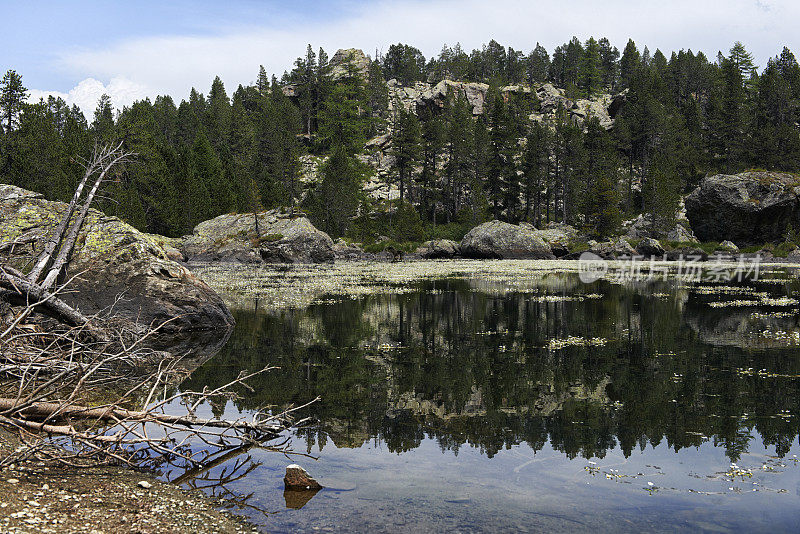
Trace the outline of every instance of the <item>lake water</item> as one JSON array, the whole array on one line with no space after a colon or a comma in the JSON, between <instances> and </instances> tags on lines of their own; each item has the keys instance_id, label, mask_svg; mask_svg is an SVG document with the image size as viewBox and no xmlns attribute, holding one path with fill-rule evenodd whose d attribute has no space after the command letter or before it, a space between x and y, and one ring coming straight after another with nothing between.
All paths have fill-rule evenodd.
<instances>
[{"instance_id":1,"label":"lake water","mask_svg":"<svg viewBox=\"0 0 800 534\"><path fill-rule=\"evenodd\" d=\"M800 474L798 437L800 408L800 323L796 298L800 285L793 269L766 268L734 281L684 279L678 272L639 274L634 280L609 274L586 284L570 262L462 262L359 264L286 268L201 269L199 273L226 296L238 325L222 351L192 374L184 388L215 387L234 379L241 369L254 371L270 363L279 367L251 381L252 389L212 411L234 417L270 404L278 409L322 398L298 414L311 420L290 436L293 450L314 458L253 449L213 469L211 475L239 465L253 467L246 476L207 492L236 500L232 508L270 532L323 531L385 532L646 531L797 531L800 527ZM286 464L298 462L327 487L314 495L284 494L282 479ZM202 487L202 478L188 484Z\"/></svg>"}]
</instances>

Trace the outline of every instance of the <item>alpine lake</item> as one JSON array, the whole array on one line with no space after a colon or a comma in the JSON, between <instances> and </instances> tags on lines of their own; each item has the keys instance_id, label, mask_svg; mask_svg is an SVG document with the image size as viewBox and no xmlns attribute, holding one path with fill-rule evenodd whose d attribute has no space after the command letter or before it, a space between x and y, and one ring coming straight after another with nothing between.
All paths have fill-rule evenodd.
<instances>
[{"instance_id":1,"label":"alpine lake","mask_svg":"<svg viewBox=\"0 0 800 534\"><path fill-rule=\"evenodd\" d=\"M230 418L245 417L268 405L275 412L319 399L294 414L305 423L285 436L294 455L253 447L184 483L226 500L231 509L268 532L740 532L787 532L800 530L800 266L707 264L689 270L676 263L609 264L588 274L577 261L472 261L462 260L271 267L202 265L194 271L224 296L238 324L222 350L191 373L181 387L196 391L229 383L243 370L254 372L269 364L278 367L248 381L253 390L240 389L240 397L203 409ZM297 462L326 487L318 492L283 492L284 469ZM224 485L209 482L235 471Z\"/></svg>"}]
</instances>

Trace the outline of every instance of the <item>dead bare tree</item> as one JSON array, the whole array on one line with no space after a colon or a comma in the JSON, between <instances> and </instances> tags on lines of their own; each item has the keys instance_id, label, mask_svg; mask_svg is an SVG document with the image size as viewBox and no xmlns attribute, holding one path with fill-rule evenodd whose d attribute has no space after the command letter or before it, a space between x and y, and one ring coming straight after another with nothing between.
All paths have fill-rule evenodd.
<instances>
[{"instance_id":1,"label":"dead bare tree","mask_svg":"<svg viewBox=\"0 0 800 534\"><path fill-rule=\"evenodd\" d=\"M112 170L117 166L129 161L135 154L123 150L122 143L111 145L96 145L91 157L84 164L85 172L74 193L58 225L48 236L30 272L26 275L6 264L0 270L0 289L4 290L0 295L6 300L26 306L26 316L35 310L42 311L71 326L87 326L86 332L102 340L107 337L97 324L91 324L88 318L59 299L54 288L69 261L79 234L90 208L98 192ZM84 197L83 192L86 186L92 179L92 187ZM33 307L27 305L35 303Z\"/></svg>"},{"instance_id":2,"label":"dead bare tree","mask_svg":"<svg viewBox=\"0 0 800 534\"><path fill-rule=\"evenodd\" d=\"M133 157L121 144L97 146L84 166L85 172L57 227L46 237L27 274L7 264L0 266L0 304L7 302L18 306L10 313L0 313L0 428L15 435L24 446L0 460L0 467L33 459L58 462L70 465L95 465L99 462L114 462L142 468L155 468L166 465L197 473L207 472L202 466L226 457L226 452L275 442L290 427L303 422L294 420L293 413L302 407L279 409L268 406L247 418L229 419L196 415L203 405L236 398L239 392L248 388L247 380L271 368L241 374L229 383L210 391L175 391L181 375L178 365L181 358L148 348L148 342L165 324L155 326L133 337L97 315L87 317L60 298L72 279L62 280L92 202L113 170ZM3 253L36 239L30 236L20 236L12 242L0 244ZM31 319L39 313L56 320L49 324ZM286 452L285 441L273 446ZM241 465L233 471L241 474Z\"/></svg>"}]
</instances>

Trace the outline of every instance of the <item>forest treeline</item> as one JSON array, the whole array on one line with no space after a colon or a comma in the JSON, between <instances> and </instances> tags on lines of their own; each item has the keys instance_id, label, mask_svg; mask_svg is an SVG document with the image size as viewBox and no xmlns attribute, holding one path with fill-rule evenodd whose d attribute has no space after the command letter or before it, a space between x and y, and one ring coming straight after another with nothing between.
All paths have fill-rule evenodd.
<instances>
[{"instance_id":1,"label":"forest treeline","mask_svg":"<svg viewBox=\"0 0 800 534\"><path fill-rule=\"evenodd\" d=\"M800 171L800 65L787 47L759 69L741 42L714 59L684 49L667 57L660 51L640 50L631 39L621 52L606 39L572 40L549 53L539 44L527 55L493 41L472 53L446 45L437 57L426 59L416 47L397 43L363 67L352 61L333 65L324 50L310 47L279 80L261 67L253 85L239 85L230 96L218 76L205 96L195 89L177 105L170 95L141 100L115 113L109 96L103 95L90 121L76 108L55 97L29 104L21 75L10 69L0 84L0 181L41 192L51 199L67 200L81 175L80 156L87 156L96 141L122 140L124 149L139 156L113 180L100 207L142 230L172 236L188 233L197 223L223 213L289 206L308 213L315 225L332 234L367 242L382 234L402 242L434 237L458 238L470 226L492 218L543 225L550 221L566 221L600 237L614 233L623 218L644 212L658 229L668 227L681 196L709 172L735 173L749 168ZM548 121L533 120L540 108L535 93L502 91L507 85L536 85L547 81L565 90L567 98L592 98L603 93L626 93L612 130L604 129L595 117L577 125L562 107ZM483 114L473 117L472 106L461 95L439 108L406 111L398 101L391 105L386 79L407 85L449 79L489 83ZM386 179L399 189L400 198L389 202L368 197L361 186L373 170L360 157L366 140L386 132L392 133L392 168ZM317 180L310 184L300 180L302 154L322 156Z\"/></svg>"}]
</instances>

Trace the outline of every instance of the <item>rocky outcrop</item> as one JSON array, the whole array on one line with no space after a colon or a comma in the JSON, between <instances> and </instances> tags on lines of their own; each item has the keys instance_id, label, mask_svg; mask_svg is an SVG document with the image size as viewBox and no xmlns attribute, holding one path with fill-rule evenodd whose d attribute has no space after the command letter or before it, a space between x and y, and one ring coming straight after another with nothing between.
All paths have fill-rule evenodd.
<instances>
[{"instance_id":1,"label":"rocky outcrop","mask_svg":"<svg viewBox=\"0 0 800 534\"><path fill-rule=\"evenodd\" d=\"M746 172L736 175L716 175L704 178L701 184L685 199L687 216L697 237L704 241L731 241L739 246L782 241L790 223L794 229L800 228L800 176L792 174L767 172Z\"/></svg>"},{"instance_id":2,"label":"rocky outcrop","mask_svg":"<svg viewBox=\"0 0 800 534\"><path fill-rule=\"evenodd\" d=\"M182 251L190 262L207 262L222 261L244 263L318 263L334 261L333 242L327 234L316 229L306 217L294 217L277 210L259 212L258 217L259 232L256 236L255 217L252 213L244 214L226 214L201 223L195 227L193 234L184 240Z\"/></svg>"},{"instance_id":3,"label":"rocky outcrop","mask_svg":"<svg viewBox=\"0 0 800 534\"><path fill-rule=\"evenodd\" d=\"M422 243L415 252L425 259L450 259L460 255L460 248L459 244L451 240L442 239L440 240L433 240Z\"/></svg>"},{"instance_id":4,"label":"rocky outcrop","mask_svg":"<svg viewBox=\"0 0 800 534\"><path fill-rule=\"evenodd\" d=\"M625 95L600 95L591 99L571 99L566 97L563 90L555 88L551 83L538 85L533 88L521 85L500 86L499 91L505 95L517 94L538 101L538 111L531 115L531 119L539 122L554 121L557 110L561 107L566 110L574 124L583 125L590 116L596 117L604 128L609 129L613 126L614 118L625 102ZM480 115L484 112L485 98L490 86L484 83L443 80L434 85L422 82L417 82L410 86L405 86L393 79L387 82L390 94L390 103L400 102L406 110L416 111L422 108L444 108L448 100L453 100L459 95L463 96L472 108L473 115Z\"/></svg>"},{"instance_id":5,"label":"rocky outcrop","mask_svg":"<svg viewBox=\"0 0 800 534\"><path fill-rule=\"evenodd\" d=\"M615 259L630 258L637 255L637 252L625 238L619 236L619 238L596 244L590 248L590 252L604 259Z\"/></svg>"},{"instance_id":6,"label":"rocky outcrop","mask_svg":"<svg viewBox=\"0 0 800 534\"><path fill-rule=\"evenodd\" d=\"M348 243L341 238L333 244L333 250L336 261L343 260L354 261L366 259L367 256L362 248L356 244Z\"/></svg>"},{"instance_id":7,"label":"rocky outcrop","mask_svg":"<svg viewBox=\"0 0 800 534\"><path fill-rule=\"evenodd\" d=\"M549 222L543 230L537 230L534 226L526 223L520 223L520 226L527 227L534 231L535 235L542 239L551 248L551 252L557 257L562 257L569 254L570 243L578 238L579 231L570 225L563 223Z\"/></svg>"},{"instance_id":8,"label":"rocky outcrop","mask_svg":"<svg viewBox=\"0 0 800 534\"><path fill-rule=\"evenodd\" d=\"M555 259L550 247L530 226L519 226L497 220L493 220L475 227L466 234L460 244L461 254L466 257L475 258L518 259Z\"/></svg>"},{"instance_id":9,"label":"rocky outcrop","mask_svg":"<svg viewBox=\"0 0 800 534\"><path fill-rule=\"evenodd\" d=\"M117 317L146 325L156 325L168 320L162 331L195 330L233 326L234 320L219 296L185 267L170 259L164 247L170 239L142 233L115 217L110 217L91 209L80 232L74 253L67 270L67 278L77 275L70 284L71 292L64 293L63 299L86 314L109 310ZM23 245L15 247L2 259L24 269L29 258L39 252L42 240L58 223L66 208L65 204L45 200L40 194L7 185L0 185L0 242L25 241Z\"/></svg>"},{"instance_id":10,"label":"rocky outcrop","mask_svg":"<svg viewBox=\"0 0 800 534\"><path fill-rule=\"evenodd\" d=\"M360 49L351 48L349 49L339 49L331 58L329 62L331 78L334 80L338 80L350 75L355 74L365 79L367 78L370 61L370 58Z\"/></svg>"},{"instance_id":11,"label":"rocky outcrop","mask_svg":"<svg viewBox=\"0 0 800 534\"><path fill-rule=\"evenodd\" d=\"M625 231L625 237L629 239L654 238L663 238L671 241L682 242L698 242L690 226L689 221L685 219L679 211L674 226L666 228L654 228L650 220L641 214L636 218L622 224Z\"/></svg>"}]
</instances>

